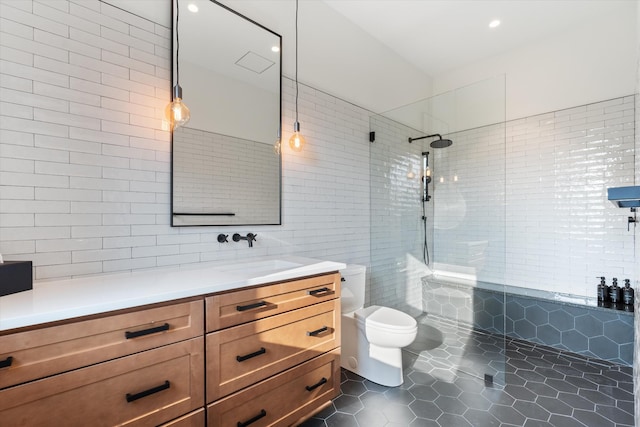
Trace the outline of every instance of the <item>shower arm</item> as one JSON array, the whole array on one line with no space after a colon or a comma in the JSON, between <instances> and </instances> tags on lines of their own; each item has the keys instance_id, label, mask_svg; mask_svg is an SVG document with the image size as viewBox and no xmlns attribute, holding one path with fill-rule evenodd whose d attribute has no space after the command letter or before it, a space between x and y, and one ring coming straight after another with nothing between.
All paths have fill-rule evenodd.
<instances>
[{"instance_id":1,"label":"shower arm","mask_svg":"<svg viewBox=\"0 0 640 427\"><path fill-rule=\"evenodd\" d=\"M409 137L408 140L409 143L411 143L414 141L420 140L428 138L437 137L442 140L442 136L439 134L431 134L433 135L428 135L420 137L414 138Z\"/></svg>"}]
</instances>

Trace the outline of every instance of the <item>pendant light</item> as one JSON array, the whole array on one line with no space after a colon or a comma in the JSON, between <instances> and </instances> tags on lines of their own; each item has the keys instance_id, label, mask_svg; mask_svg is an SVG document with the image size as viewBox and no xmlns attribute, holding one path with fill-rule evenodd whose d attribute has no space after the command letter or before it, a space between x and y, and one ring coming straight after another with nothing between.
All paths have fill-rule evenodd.
<instances>
[{"instance_id":1,"label":"pendant light","mask_svg":"<svg viewBox=\"0 0 640 427\"><path fill-rule=\"evenodd\" d=\"M300 125L298 119L298 0L296 0L295 32L295 85L296 89L295 106L295 116L294 131L293 135L289 138L289 145L292 150L298 152L302 151L305 144L305 140L300 131Z\"/></svg>"},{"instance_id":2,"label":"pendant light","mask_svg":"<svg viewBox=\"0 0 640 427\"><path fill-rule=\"evenodd\" d=\"M165 112L167 117L170 122L173 129L177 128L186 124L190 118L190 112L186 105L182 101L182 89L179 83L179 51L180 47L179 38L179 0L176 0L176 84L173 88L172 95L172 101L166 108Z\"/></svg>"}]
</instances>

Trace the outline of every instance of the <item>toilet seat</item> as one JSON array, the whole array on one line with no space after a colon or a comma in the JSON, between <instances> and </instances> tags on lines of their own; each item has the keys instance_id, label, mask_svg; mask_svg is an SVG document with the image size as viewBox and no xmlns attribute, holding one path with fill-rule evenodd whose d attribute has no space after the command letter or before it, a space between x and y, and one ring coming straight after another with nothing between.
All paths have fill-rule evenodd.
<instances>
[{"instance_id":1,"label":"toilet seat","mask_svg":"<svg viewBox=\"0 0 640 427\"><path fill-rule=\"evenodd\" d=\"M409 315L398 310L387 307L375 306L372 306L355 311L354 316L360 324L364 323L367 328L373 328L379 330L393 332L397 333L410 332L417 328L417 323L415 319Z\"/></svg>"}]
</instances>

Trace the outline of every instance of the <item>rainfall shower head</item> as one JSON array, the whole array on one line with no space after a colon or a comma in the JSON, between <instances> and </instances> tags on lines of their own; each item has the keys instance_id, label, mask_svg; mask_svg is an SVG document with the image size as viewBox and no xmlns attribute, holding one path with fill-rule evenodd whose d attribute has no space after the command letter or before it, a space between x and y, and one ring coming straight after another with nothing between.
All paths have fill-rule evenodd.
<instances>
[{"instance_id":1,"label":"rainfall shower head","mask_svg":"<svg viewBox=\"0 0 640 427\"><path fill-rule=\"evenodd\" d=\"M438 139L431 142L430 146L433 148L445 148L451 146L453 142L449 139L443 139L441 135L439 134L431 134L433 135L421 136L423 137L413 138L409 137L407 142L412 143L413 141L434 137L438 137Z\"/></svg>"},{"instance_id":2,"label":"rainfall shower head","mask_svg":"<svg viewBox=\"0 0 640 427\"><path fill-rule=\"evenodd\" d=\"M440 138L431 142L430 146L433 148L445 148L450 146L453 144L452 140L448 139L443 139L441 136Z\"/></svg>"}]
</instances>

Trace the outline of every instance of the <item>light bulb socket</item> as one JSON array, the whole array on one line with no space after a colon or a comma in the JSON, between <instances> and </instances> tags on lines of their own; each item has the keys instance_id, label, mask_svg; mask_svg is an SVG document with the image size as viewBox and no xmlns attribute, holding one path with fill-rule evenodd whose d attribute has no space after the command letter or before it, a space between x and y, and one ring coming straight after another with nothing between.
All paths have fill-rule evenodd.
<instances>
[{"instance_id":1,"label":"light bulb socket","mask_svg":"<svg viewBox=\"0 0 640 427\"><path fill-rule=\"evenodd\" d=\"M182 99L182 89L180 85L178 84L176 84L173 88L173 99L179 98Z\"/></svg>"},{"instance_id":2,"label":"light bulb socket","mask_svg":"<svg viewBox=\"0 0 640 427\"><path fill-rule=\"evenodd\" d=\"M297 120L294 124L294 132L300 132L300 124Z\"/></svg>"}]
</instances>

